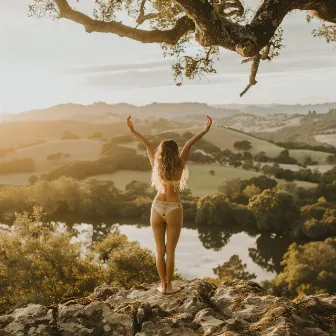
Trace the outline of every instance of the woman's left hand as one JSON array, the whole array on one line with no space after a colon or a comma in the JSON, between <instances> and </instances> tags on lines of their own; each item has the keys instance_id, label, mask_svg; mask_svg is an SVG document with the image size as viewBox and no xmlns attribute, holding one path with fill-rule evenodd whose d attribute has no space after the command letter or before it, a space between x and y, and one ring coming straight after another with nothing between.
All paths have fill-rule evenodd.
<instances>
[{"instance_id":1,"label":"woman's left hand","mask_svg":"<svg viewBox=\"0 0 336 336\"><path fill-rule=\"evenodd\" d=\"M209 131L212 124L212 120L210 116L206 115L208 116L206 116L208 120L207 121L205 128L206 132L207 132Z\"/></svg>"},{"instance_id":2,"label":"woman's left hand","mask_svg":"<svg viewBox=\"0 0 336 336\"><path fill-rule=\"evenodd\" d=\"M134 127L132 121L131 122L131 117L130 115L127 119L127 125L131 131L134 131Z\"/></svg>"}]
</instances>

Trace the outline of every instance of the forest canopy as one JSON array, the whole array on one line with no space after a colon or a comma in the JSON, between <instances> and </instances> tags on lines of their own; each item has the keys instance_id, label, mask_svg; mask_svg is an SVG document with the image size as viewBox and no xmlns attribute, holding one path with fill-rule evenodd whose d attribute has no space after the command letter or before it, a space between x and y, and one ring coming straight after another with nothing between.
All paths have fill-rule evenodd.
<instances>
[{"instance_id":1,"label":"forest canopy","mask_svg":"<svg viewBox=\"0 0 336 336\"><path fill-rule=\"evenodd\" d=\"M251 62L251 73L249 83L241 95L245 94L250 87L255 84L260 61L269 60L279 55L279 51L283 46L283 41L281 24L286 15L296 10L307 12L307 21L316 18L322 21L320 28L313 31L313 36L324 37L328 43L336 41L336 2L332 0L261 0L258 9L251 8L240 0L126 0L95 0L91 15L77 10L77 4L86 0L31 0L29 7L29 15L39 17L48 16L70 20L84 27L86 32L110 33L144 43L156 43L161 45L165 56L176 56L176 63L172 66L177 86L181 84L184 77L192 79L199 75L216 72L213 64L218 58L221 47L233 51L244 57L242 63ZM189 55L187 46L191 43L196 43L201 47L201 51L195 55Z\"/></svg>"}]
</instances>

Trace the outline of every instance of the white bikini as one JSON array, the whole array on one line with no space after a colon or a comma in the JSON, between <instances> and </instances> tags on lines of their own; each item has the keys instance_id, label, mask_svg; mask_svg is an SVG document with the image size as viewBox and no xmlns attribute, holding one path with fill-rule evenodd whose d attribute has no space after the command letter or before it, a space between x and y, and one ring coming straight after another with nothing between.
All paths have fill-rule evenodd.
<instances>
[{"instance_id":1,"label":"white bikini","mask_svg":"<svg viewBox=\"0 0 336 336\"><path fill-rule=\"evenodd\" d=\"M152 204L152 208L153 208L161 215L164 220L166 220L166 216L172 211L179 208L183 208L181 202L170 202L164 201L154 200ZM180 184L180 180L165 180L164 183L166 185L173 185L175 193L179 190Z\"/></svg>"}]
</instances>

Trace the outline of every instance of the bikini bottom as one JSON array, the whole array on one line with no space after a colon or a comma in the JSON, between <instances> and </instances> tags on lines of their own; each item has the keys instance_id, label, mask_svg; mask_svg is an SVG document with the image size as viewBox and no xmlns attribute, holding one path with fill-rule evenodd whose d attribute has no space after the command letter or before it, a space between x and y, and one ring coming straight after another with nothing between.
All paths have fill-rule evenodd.
<instances>
[{"instance_id":1,"label":"bikini bottom","mask_svg":"<svg viewBox=\"0 0 336 336\"><path fill-rule=\"evenodd\" d=\"M181 202L168 202L164 201L154 200L152 204L152 208L154 208L162 217L165 221L167 215L172 211L178 208L182 208L182 206Z\"/></svg>"}]
</instances>

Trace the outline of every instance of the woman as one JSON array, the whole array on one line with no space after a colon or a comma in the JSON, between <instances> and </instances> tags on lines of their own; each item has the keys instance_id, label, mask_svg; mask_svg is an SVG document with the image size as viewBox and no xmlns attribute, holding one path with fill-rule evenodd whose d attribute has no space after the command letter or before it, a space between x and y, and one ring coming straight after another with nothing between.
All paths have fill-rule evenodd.
<instances>
[{"instance_id":1,"label":"woman","mask_svg":"<svg viewBox=\"0 0 336 336\"><path fill-rule=\"evenodd\" d=\"M181 289L178 287L172 288L172 281L175 265L175 250L180 234L183 222L183 209L180 200L179 191L184 189L188 175L187 162L191 147L195 143L205 135L209 131L212 124L212 120L209 116L204 130L187 141L179 155L177 143L170 139L161 142L156 151L150 141L134 130L130 115L127 119L127 125L136 138L146 146L148 155L152 168L152 185L156 188L158 192L154 199L152 204L150 221L156 244L156 265L161 282L161 286L156 289L162 294L173 294ZM167 240L165 238L167 230Z\"/></svg>"}]
</instances>

